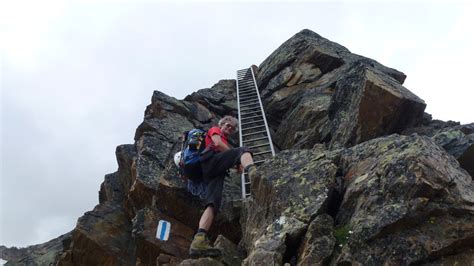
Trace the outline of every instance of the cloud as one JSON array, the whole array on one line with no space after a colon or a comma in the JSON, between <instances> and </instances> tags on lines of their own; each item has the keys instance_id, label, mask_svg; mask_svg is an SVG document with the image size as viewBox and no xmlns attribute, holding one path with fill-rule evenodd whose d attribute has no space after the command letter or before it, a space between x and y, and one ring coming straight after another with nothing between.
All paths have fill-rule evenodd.
<instances>
[{"instance_id":1,"label":"cloud","mask_svg":"<svg viewBox=\"0 0 474 266\"><path fill-rule=\"evenodd\" d=\"M422 54L418 56L410 71L412 78L408 77L406 84L420 95L427 102L427 112L432 113L434 117L439 119L460 121L464 123L469 123L474 122L474 113L472 109L471 99L474 97L472 84L467 79L471 74L471 60L474 59L474 52L471 47L474 47L474 29L470 26L474 21L472 16L474 9L472 4L468 4L463 8L463 12L453 20L450 28L446 34L441 34L425 46Z\"/></svg>"}]
</instances>

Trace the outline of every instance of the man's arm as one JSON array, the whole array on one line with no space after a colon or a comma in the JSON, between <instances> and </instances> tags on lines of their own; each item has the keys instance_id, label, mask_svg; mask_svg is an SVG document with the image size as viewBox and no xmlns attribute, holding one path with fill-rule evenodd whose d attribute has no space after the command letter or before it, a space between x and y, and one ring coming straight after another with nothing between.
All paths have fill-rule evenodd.
<instances>
[{"instance_id":1,"label":"man's arm","mask_svg":"<svg viewBox=\"0 0 474 266\"><path fill-rule=\"evenodd\" d=\"M221 151L225 151L231 149L231 147L223 142L220 135L216 134L213 134L211 138L215 146Z\"/></svg>"}]
</instances>

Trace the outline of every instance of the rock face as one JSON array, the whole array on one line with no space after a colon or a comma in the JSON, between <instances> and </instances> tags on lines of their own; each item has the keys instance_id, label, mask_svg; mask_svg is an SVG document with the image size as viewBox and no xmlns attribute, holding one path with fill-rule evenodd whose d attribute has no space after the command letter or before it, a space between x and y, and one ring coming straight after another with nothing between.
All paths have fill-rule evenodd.
<instances>
[{"instance_id":1,"label":"rock face","mask_svg":"<svg viewBox=\"0 0 474 266\"><path fill-rule=\"evenodd\" d=\"M59 256L63 253L64 248L68 246L71 240L71 232L69 232L45 243L37 245L33 245L26 248L15 248L17 247L8 248L4 246L0 246L0 256L3 260L7 261L7 265L48 265L53 262L58 260Z\"/></svg>"},{"instance_id":2,"label":"rock face","mask_svg":"<svg viewBox=\"0 0 474 266\"><path fill-rule=\"evenodd\" d=\"M342 247L334 258L337 263L348 262L358 262L364 264L407 264L427 262L442 256L460 252L472 245L474 238L474 185L470 176L460 167L455 159L429 138L412 135L408 137L393 135L388 137L372 140L349 149L342 152L340 164L346 183L346 189L342 203L336 218L338 226L351 231Z\"/></svg>"},{"instance_id":3,"label":"rock face","mask_svg":"<svg viewBox=\"0 0 474 266\"><path fill-rule=\"evenodd\" d=\"M225 181L223 204L210 233L214 246L222 250L222 258L189 259L188 248L197 227L203 206L201 200L187 192L185 182L178 177L171 157L180 149L180 133L195 127L209 128L226 114L237 115L235 80L221 80L211 88L199 90L181 101L155 90L143 121L137 128L133 145L118 145L116 152L118 171L106 175L100 189L98 206L78 219L77 226L47 260L28 254L23 258L31 264L90 265L249 265L321 265L347 264L364 265L448 264L472 262L474 246L474 186L472 182L474 162L474 126L434 120L424 112L425 103L402 85L406 75L372 60L352 53L344 47L308 30L303 30L284 43L258 67L253 66L278 155L260 166L251 187L252 197L244 201L240 200L240 177L234 173ZM171 232L168 242L156 239L156 229L159 219L171 222ZM13 261L12 249L2 249L2 258ZM238 147L237 136L232 136L231 144Z\"/></svg>"},{"instance_id":4,"label":"rock face","mask_svg":"<svg viewBox=\"0 0 474 266\"><path fill-rule=\"evenodd\" d=\"M187 192L185 182L177 177L177 170L171 159L180 147L180 137L183 132L194 127L210 128L223 114L214 112L232 112L224 107L235 105L235 86L233 81L222 80L211 89L202 90L189 96L187 100L179 101L158 91L153 94L151 105L146 108L144 121L137 129L135 137L135 145L123 145L118 147L116 153L119 168L117 172L106 176L99 195L100 203L94 210L80 218L73 234L73 240L69 249L60 259L59 264L103 264L110 265L123 264L127 265L140 263L148 265L163 261L178 263L188 257L188 248L197 227L203 206L199 199ZM233 176L225 184L226 196L221 213L211 234L221 234L237 243L241 233L239 222L240 202L232 199L238 199L239 187L236 183L237 176ZM171 222L172 230L168 241L161 241L156 238L158 220L165 220Z\"/></svg>"},{"instance_id":5,"label":"rock face","mask_svg":"<svg viewBox=\"0 0 474 266\"><path fill-rule=\"evenodd\" d=\"M445 122L437 120L432 120L430 115L426 114L423 123L417 127L409 128L402 132L407 135L414 133L431 137L434 141L457 159L461 166L463 168L469 172L471 176L474 176L474 123L464 125L451 121Z\"/></svg>"},{"instance_id":6,"label":"rock face","mask_svg":"<svg viewBox=\"0 0 474 266\"><path fill-rule=\"evenodd\" d=\"M303 30L284 43L261 64L258 71L258 83L265 98L265 103L271 127L275 129L275 142L281 149L298 148L310 148L316 143L328 143L332 147L351 146L379 136L400 132L407 127L418 124L422 119L426 103L401 85L406 76L398 71L384 66L373 60L352 53L344 47L328 40L309 30Z\"/></svg>"}]
</instances>

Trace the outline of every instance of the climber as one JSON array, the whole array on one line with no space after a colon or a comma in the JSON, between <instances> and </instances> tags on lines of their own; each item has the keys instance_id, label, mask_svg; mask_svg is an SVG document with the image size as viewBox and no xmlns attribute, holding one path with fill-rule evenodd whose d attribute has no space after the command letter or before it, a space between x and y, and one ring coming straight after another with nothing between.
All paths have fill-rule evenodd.
<instances>
[{"instance_id":1,"label":"climber","mask_svg":"<svg viewBox=\"0 0 474 266\"><path fill-rule=\"evenodd\" d=\"M218 122L218 126L215 126L209 129L205 139L206 148L202 153L200 157L204 181L207 183L207 192L205 198L205 209L199 221L199 228L191 244L189 252L191 256L196 257L208 256L213 257L220 256L220 251L210 246L207 234L220 207L221 202L224 179L229 169L235 166L240 173L243 170L247 171L252 178L256 173L256 167L253 163L252 154L249 149L245 147L233 148L228 144L228 136L237 130L238 123L237 119L231 116L225 116Z\"/></svg>"}]
</instances>

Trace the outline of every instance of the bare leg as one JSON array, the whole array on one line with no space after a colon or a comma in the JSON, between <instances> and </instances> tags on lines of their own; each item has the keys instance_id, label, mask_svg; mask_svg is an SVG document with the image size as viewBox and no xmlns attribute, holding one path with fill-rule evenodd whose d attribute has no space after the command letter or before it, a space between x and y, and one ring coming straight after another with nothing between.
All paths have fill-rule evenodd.
<instances>
[{"instance_id":1,"label":"bare leg","mask_svg":"<svg viewBox=\"0 0 474 266\"><path fill-rule=\"evenodd\" d=\"M240 159L242 167L244 168L248 165L253 164L253 159L251 153L247 152L246 152L242 154Z\"/></svg>"},{"instance_id":2,"label":"bare leg","mask_svg":"<svg viewBox=\"0 0 474 266\"><path fill-rule=\"evenodd\" d=\"M199 224L199 228L205 229L208 232L213 222L214 216L214 207L211 205L209 205L205 210L202 215Z\"/></svg>"}]
</instances>

